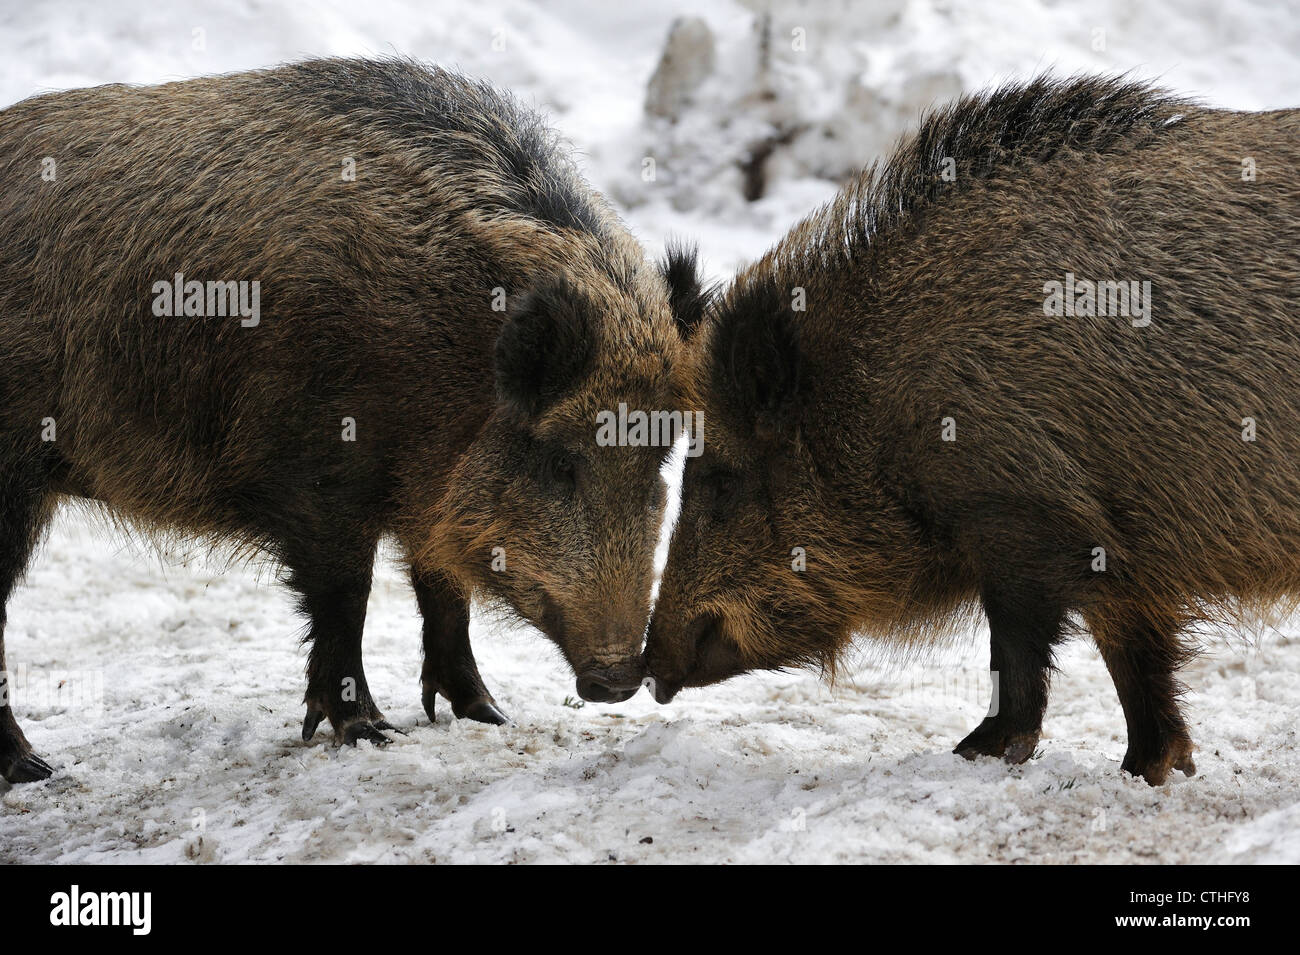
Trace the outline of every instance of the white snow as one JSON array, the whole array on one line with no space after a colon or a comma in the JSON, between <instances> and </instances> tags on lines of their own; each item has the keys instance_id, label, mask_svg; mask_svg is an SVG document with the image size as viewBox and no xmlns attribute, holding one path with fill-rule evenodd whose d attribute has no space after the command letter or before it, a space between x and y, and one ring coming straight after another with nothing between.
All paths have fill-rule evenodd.
<instances>
[{"instance_id":1,"label":"white snow","mask_svg":"<svg viewBox=\"0 0 1300 955\"><path fill-rule=\"evenodd\" d=\"M987 707L986 633L930 659L889 666L869 646L834 688L807 674L749 676L657 707L644 693L620 706L567 707L573 679L540 634L474 621L474 645L487 683L517 725L499 728L452 720L445 706L432 726L419 707L419 621L409 589L391 561L379 568L366 626L366 671L380 706L410 733L388 748L334 749L324 728L311 745L298 741L305 656L287 594L265 569L167 560L73 508L62 513L10 607L7 644L20 718L33 745L58 768L50 783L0 788L0 861L440 861L1300 862L1300 648L1293 620L1254 635L1219 632L1185 673L1199 775L1156 790L1119 774L1125 722L1097 653L1081 640L1063 653L1038 757L1021 767L963 761L948 752ZM832 178L882 152L931 99L1050 69L1132 71L1218 105L1252 109L1300 105L1300 16L1288 5L1235 0L956 3L928 0L779 5L772 24L774 104L755 106L753 3L701 0L637 4L479 0L405 4L390 0L273 4L244 0L178 4L65 1L0 9L0 105L40 91L113 81L151 82L275 63L308 54L405 53L489 77L545 109L576 146L593 183L613 196L650 247L672 234L700 240L709 267L719 279L758 253L837 186ZM677 129L644 120L641 103L671 19L681 12L703 17L715 33L719 67ZM735 165L755 136L793 125L801 130L772 159L769 191L755 204L740 198ZM654 182L641 178L645 156L658 160ZM790 48L795 29L804 29L805 51Z\"/></svg>"}]
</instances>

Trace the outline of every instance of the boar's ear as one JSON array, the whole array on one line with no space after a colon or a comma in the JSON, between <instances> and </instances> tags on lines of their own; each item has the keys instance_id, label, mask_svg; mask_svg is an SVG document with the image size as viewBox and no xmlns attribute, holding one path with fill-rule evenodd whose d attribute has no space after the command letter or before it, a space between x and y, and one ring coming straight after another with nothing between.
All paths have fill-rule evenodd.
<instances>
[{"instance_id":1,"label":"boar's ear","mask_svg":"<svg viewBox=\"0 0 1300 955\"><path fill-rule=\"evenodd\" d=\"M788 434L797 424L807 378L806 363L788 296L780 294L776 288L751 287L736 293L719 319L712 349L715 373L740 422L752 422L754 436L761 441Z\"/></svg>"},{"instance_id":2,"label":"boar's ear","mask_svg":"<svg viewBox=\"0 0 1300 955\"><path fill-rule=\"evenodd\" d=\"M670 309L676 324L683 337L689 337L704 317L715 290L704 285L699 276L697 247L684 245L671 240L667 243L665 257L659 264L659 268L668 286Z\"/></svg>"},{"instance_id":3,"label":"boar's ear","mask_svg":"<svg viewBox=\"0 0 1300 955\"><path fill-rule=\"evenodd\" d=\"M523 417L535 417L574 387L590 363L594 342L594 329L579 294L560 281L540 285L514 301L496 343L494 355L497 393L501 402Z\"/></svg>"}]
</instances>

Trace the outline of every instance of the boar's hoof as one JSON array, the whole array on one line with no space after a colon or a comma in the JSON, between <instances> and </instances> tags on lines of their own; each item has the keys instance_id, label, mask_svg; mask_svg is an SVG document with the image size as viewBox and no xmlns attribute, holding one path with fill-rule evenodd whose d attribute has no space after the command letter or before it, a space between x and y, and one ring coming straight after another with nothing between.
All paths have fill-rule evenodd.
<instances>
[{"instance_id":1,"label":"boar's hoof","mask_svg":"<svg viewBox=\"0 0 1300 955\"><path fill-rule=\"evenodd\" d=\"M345 724L341 731L336 728L336 737L341 744L356 746L359 740L366 740L377 746L385 746L391 743L392 739L384 734L384 730L402 733L384 719L378 720L358 719Z\"/></svg>"},{"instance_id":2,"label":"boar's hoof","mask_svg":"<svg viewBox=\"0 0 1300 955\"><path fill-rule=\"evenodd\" d=\"M306 713L301 733L301 737L304 742L308 742L313 738L320 723L324 718L325 714L323 709L313 708L309 707Z\"/></svg>"},{"instance_id":3,"label":"boar's hoof","mask_svg":"<svg viewBox=\"0 0 1300 955\"><path fill-rule=\"evenodd\" d=\"M1171 771L1178 770L1188 777L1195 776L1196 768L1192 758L1193 747L1191 741L1186 739L1178 739L1168 743L1161 754L1151 757L1145 757L1136 753L1130 747L1121 766L1122 771L1143 779L1153 787L1162 785L1166 782Z\"/></svg>"},{"instance_id":4,"label":"boar's hoof","mask_svg":"<svg viewBox=\"0 0 1300 955\"><path fill-rule=\"evenodd\" d=\"M3 763L3 777L12 784L36 782L50 777L54 771L48 763L36 754L29 752L16 754Z\"/></svg>"},{"instance_id":5,"label":"boar's hoof","mask_svg":"<svg viewBox=\"0 0 1300 955\"><path fill-rule=\"evenodd\" d=\"M511 722L490 696L477 696L465 703L458 703L449 699L454 717L458 719L467 719L491 725L503 725ZM422 691L422 700L425 711L430 721L436 723L435 701L439 692L426 683Z\"/></svg>"},{"instance_id":6,"label":"boar's hoof","mask_svg":"<svg viewBox=\"0 0 1300 955\"><path fill-rule=\"evenodd\" d=\"M1002 758L1010 764L1019 764L1028 760L1035 750L1040 738L1039 731L1012 731L1000 725L992 718L987 718L958 745L953 752L970 760L982 755Z\"/></svg>"},{"instance_id":7,"label":"boar's hoof","mask_svg":"<svg viewBox=\"0 0 1300 955\"><path fill-rule=\"evenodd\" d=\"M404 731L396 728L371 707L371 714L363 716L355 716L349 719L341 718L330 720L335 725L335 743L355 746L359 740L366 739L376 745L385 745L393 741L381 731L391 731L407 735ZM309 704L302 728L302 739L307 742L312 739L319 725L327 714L323 708Z\"/></svg>"},{"instance_id":8,"label":"boar's hoof","mask_svg":"<svg viewBox=\"0 0 1300 955\"><path fill-rule=\"evenodd\" d=\"M1003 754L1003 759L1010 764L1014 765L1024 763L1033 755L1040 739L1040 734L1036 732L1015 734L1009 737Z\"/></svg>"},{"instance_id":9,"label":"boar's hoof","mask_svg":"<svg viewBox=\"0 0 1300 955\"><path fill-rule=\"evenodd\" d=\"M457 718L466 718L483 723L497 725L503 725L510 722L509 718L489 699L481 699L473 702L464 708L463 712L459 712L453 709Z\"/></svg>"}]
</instances>

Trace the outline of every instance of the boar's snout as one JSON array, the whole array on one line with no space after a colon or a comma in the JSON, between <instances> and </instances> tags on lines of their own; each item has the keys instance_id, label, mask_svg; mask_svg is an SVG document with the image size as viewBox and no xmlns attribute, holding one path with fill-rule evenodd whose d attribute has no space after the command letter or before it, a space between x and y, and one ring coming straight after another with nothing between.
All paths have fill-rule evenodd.
<instances>
[{"instance_id":1,"label":"boar's snout","mask_svg":"<svg viewBox=\"0 0 1300 955\"><path fill-rule=\"evenodd\" d=\"M644 665L642 660L638 658L612 667L589 668L579 673L576 682L577 691L580 697L586 701L604 703L615 703L622 702L634 696L641 686L644 679Z\"/></svg>"},{"instance_id":2,"label":"boar's snout","mask_svg":"<svg viewBox=\"0 0 1300 955\"><path fill-rule=\"evenodd\" d=\"M717 615L709 614L695 616L683 627L676 629L657 614L652 618L645 654L647 683L657 702L663 704L669 703L684 686L697 687L720 682L747 671L752 666L744 660L735 644L724 636L723 622Z\"/></svg>"},{"instance_id":3,"label":"boar's snout","mask_svg":"<svg viewBox=\"0 0 1300 955\"><path fill-rule=\"evenodd\" d=\"M563 612L558 601L547 597L542 618L542 629L558 646L575 674L577 694L584 700L603 703L623 702L635 694L642 684L645 674L642 653L641 611L624 613L602 610L596 623L586 623L595 614L580 607L571 614ZM570 626L569 620L579 621L577 626Z\"/></svg>"},{"instance_id":4,"label":"boar's snout","mask_svg":"<svg viewBox=\"0 0 1300 955\"><path fill-rule=\"evenodd\" d=\"M696 617L683 628L672 626L681 622L675 618L669 623L670 614L657 611L652 618L644 657L646 666L648 688L659 704L668 704L683 687L697 665L698 649L702 637L718 627L715 618L704 616Z\"/></svg>"},{"instance_id":5,"label":"boar's snout","mask_svg":"<svg viewBox=\"0 0 1300 955\"><path fill-rule=\"evenodd\" d=\"M680 682L674 682L650 674L646 676L645 684L657 703L664 705L670 703L683 686Z\"/></svg>"}]
</instances>

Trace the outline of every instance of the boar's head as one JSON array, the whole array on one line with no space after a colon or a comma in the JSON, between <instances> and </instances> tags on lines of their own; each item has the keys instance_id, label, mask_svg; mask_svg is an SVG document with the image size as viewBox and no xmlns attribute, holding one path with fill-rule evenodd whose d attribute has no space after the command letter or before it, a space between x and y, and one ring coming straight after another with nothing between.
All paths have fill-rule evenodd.
<instances>
[{"instance_id":1,"label":"boar's head","mask_svg":"<svg viewBox=\"0 0 1300 955\"><path fill-rule=\"evenodd\" d=\"M619 702L634 695L644 680L643 645L666 495L661 469L672 444L643 431L618 444L618 410L667 411L680 405L684 342L674 305L681 305L683 290L669 285L694 270L667 269L667 278L648 267L619 281L551 279L514 298L494 347L496 408L454 472L425 561L433 559L492 605L528 620L555 643L577 676L577 694L592 702Z\"/></svg>"},{"instance_id":2,"label":"boar's head","mask_svg":"<svg viewBox=\"0 0 1300 955\"><path fill-rule=\"evenodd\" d=\"M800 296L773 276L772 263L763 260L744 274L715 302L688 344L688 403L703 415L702 452L685 462L681 505L647 639L647 669L657 701L666 703L684 686L705 686L751 670L810 666L832 671L837 656L859 627L891 629L900 575L892 571L906 562L910 538L906 517L872 477L873 437L869 412L861 407L861 360L834 330L837 322L828 312L843 305L824 297L807 308L822 307L817 326L792 307Z\"/></svg>"}]
</instances>

